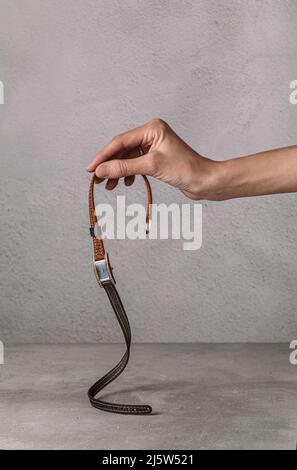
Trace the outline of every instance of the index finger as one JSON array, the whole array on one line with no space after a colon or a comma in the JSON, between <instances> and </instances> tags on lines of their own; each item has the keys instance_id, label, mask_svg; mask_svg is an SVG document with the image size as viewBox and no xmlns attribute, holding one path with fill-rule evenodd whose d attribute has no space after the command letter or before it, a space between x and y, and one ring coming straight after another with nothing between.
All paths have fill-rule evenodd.
<instances>
[{"instance_id":1,"label":"index finger","mask_svg":"<svg viewBox=\"0 0 297 470\"><path fill-rule=\"evenodd\" d=\"M87 171L92 172L96 169L97 166L103 162L112 158L117 154L126 150L130 150L134 148L143 144L144 134L144 126L139 126L124 133L120 134L115 137L97 153L93 159L90 163L86 168Z\"/></svg>"}]
</instances>

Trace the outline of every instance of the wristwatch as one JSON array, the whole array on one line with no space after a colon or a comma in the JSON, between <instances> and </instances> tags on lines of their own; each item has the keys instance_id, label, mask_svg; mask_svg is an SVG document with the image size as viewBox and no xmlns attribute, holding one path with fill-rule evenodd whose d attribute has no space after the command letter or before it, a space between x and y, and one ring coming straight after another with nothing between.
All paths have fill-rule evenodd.
<instances>
[{"instance_id":1,"label":"wristwatch","mask_svg":"<svg viewBox=\"0 0 297 470\"><path fill-rule=\"evenodd\" d=\"M93 242L93 248L94 252L93 263L95 276L100 287L104 289L108 297L113 310L119 323L125 339L126 347L126 351L120 361L106 374L94 383L88 391L88 395L91 405L97 409L114 413L140 415L149 414L153 411L150 405L133 405L108 402L99 398L97 394L102 390L119 376L124 370L128 363L130 355L131 337L131 330L128 318L118 292L115 286L116 282L113 273L108 254L106 253L103 241L97 233L95 233L97 221L95 210L94 195L94 188L96 177L94 173L89 188L89 204L90 232ZM148 233L150 224L152 199L152 193L150 184L146 176L142 176L145 183L147 191L148 201L146 217L146 233ZM142 149L140 151L142 155Z\"/></svg>"}]
</instances>

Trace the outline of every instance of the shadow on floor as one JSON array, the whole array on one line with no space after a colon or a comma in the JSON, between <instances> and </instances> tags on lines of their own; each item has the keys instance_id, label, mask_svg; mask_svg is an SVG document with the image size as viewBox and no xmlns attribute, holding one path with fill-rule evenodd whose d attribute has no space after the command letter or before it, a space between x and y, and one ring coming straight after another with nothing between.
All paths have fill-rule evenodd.
<instances>
[{"instance_id":1,"label":"shadow on floor","mask_svg":"<svg viewBox=\"0 0 297 470\"><path fill-rule=\"evenodd\" d=\"M190 389L190 393L192 394L196 387L198 393L198 383L186 382L182 380L174 380L170 381L166 380L149 384L133 387L122 388L122 389L100 395L100 399L115 402L133 402L136 404L141 404L146 401L144 397L140 397L138 394L149 392L154 393L161 394L161 398L165 399L167 395L171 395L170 401L174 402L174 395L183 396L183 400L187 400L187 389ZM154 411L150 415L160 415L164 412Z\"/></svg>"}]
</instances>

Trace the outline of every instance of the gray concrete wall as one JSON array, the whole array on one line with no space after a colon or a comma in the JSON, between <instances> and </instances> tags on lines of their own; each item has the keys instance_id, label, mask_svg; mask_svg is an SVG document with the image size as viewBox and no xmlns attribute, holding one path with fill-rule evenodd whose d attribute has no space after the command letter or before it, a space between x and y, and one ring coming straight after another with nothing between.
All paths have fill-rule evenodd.
<instances>
[{"instance_id":1,"label":"gray concrete wall","mask_svg":"<svg viewBox=\"0 0 297 470\"><path fill-rule=\"evenodd\" d=\"M0 0L0 76L5 88L5 103L0 105L1 197L1 298L0 337L4 342L117 341L121 336L103 291L99 290L93 276L87 212L87 189L89 178L83 169L96 150L115 134L157 116L164 118L191 145L202 153L219 159L297 143L297 107L289 104L289 82L297 78L297 1L257 0L144 1L46 0ZM203 246L198 252L184 252L181 241L112 242L110 248L119 288L131 320L135 341L288 341L296 337L297 279L297 221L296 194L263 198L203 204ZM153 182L156 202L186 202L182 195L163 184ZM143 201L144 189L140 181L128 194L128 202ZM101 200L115 202L115 194L100 192Z\"/></svg>"}]
</instances>

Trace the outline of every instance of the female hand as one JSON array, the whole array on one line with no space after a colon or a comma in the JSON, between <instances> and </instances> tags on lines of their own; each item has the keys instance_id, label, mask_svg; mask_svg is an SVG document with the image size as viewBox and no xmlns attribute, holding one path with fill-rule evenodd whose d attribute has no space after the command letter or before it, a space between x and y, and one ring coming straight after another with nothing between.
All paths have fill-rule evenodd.
<instances>
[{"instance_id":1,"label":"female hand","mask_svg":"<svg viewBox=\"0 0 297 470\"><path fill-rule=\"evenodd\" d=\"M170 127L167 123L160 119L154 119L141 126L115 136L106 146L101 149L87 167L87 171L95 173L100 183L107 178L106 189L115 189L119 178L124 177L126 186L133 184L135 175L147 175L152 176L181 190L186 196L192 199L217 199L216 188L217 174L221 163L213 161L200 155L185 143ZM140 153L140 147L144 154Z\"/></svg>"},{"instance_id":2,"label":"female hand","mask_svg":"<svg viewBox=\"0 0 297 470\"><path fill-rule=\"evenodd\" d=\"M146 124L117 136L99 152L86 169L91 172L95 171L99 182L108 179L107 188L112 189L116 186L119 178L124 176L126 185L131 185L134 180L134 175L141 174L152 176L179 189L188 197L192 199L224 200L234 198L293 192L297 192L297 146L281 148L243 157L235 158L220 162L211 160L200 155L185 143L163 120L155 119ZM143 150L144 155L140 154L139 147Z\"/></svg>"}]
</instances>

